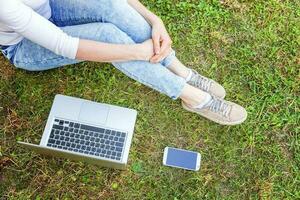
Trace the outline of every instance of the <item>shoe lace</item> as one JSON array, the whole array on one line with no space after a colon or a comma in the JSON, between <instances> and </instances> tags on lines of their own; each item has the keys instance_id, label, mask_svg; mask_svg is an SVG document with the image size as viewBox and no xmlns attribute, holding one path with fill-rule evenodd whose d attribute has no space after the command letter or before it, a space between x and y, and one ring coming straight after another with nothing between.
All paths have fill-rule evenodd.
<instances>
[{"instance_id":1,"label":"shoe lace","mask_svg":"<svg viewBox=\"0 0 300 200\"><path fill-rule=\"evenodd\" d=\"M195 78L194 85L195 86L201 88L205 91L207 91L205 92L209 91L212 83L212 80L209 79L198 74L197 74Z\"/></svg>"},{"instance_id":2,"label":"shoe lace","mask_svg":"<svg viewBox=\"0 0 300 200\"><path fill-rule=\"evenodd\" d=\"M209 110L213 111L214 112L222 114L222 115L227 118L229 117L230 109L231 111L231 106L224 101L224 100L216 98L217 97L212 97L212 99L208 105Z\"/></svg>"}]
</instances>

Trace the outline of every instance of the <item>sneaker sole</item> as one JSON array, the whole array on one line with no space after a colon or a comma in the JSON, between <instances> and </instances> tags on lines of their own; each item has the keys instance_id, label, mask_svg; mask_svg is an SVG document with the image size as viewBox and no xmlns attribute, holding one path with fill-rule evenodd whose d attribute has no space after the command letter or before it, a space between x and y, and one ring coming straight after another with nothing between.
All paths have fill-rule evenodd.
<instances>
[{"instance_id":1,"label":"sneaker sole","mask_svg":"<svg viewBox=\"0 0 300 200\"><path fill-rule=\"evenodd\" d=\"M182 105L184 109L190 112L198 114L203 117L219 124L224 125L237 125L243 123L247 118L247 114L246 117L238 121L232 122L226 122L222 121L212 118L208 117L204 115L200 112L195 111L186 106L182 101Z\"/></svg>"}]
</instances>

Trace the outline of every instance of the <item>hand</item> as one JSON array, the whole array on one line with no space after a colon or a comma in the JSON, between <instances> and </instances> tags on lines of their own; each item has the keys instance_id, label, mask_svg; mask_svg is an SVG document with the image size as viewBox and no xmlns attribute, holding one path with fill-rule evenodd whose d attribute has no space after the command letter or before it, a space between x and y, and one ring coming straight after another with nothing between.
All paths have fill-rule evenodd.
<instances>
[{"instance_id":1,"label":"hand","mask_svg":"<svg viewBox=\"0 0 300 200\"><path fill-rule=\"evenodd\" d=\"M161 19L157 18L152 23L152 37L154 48L154 52L155 54L150 60L151 63L157 63L159 62L168 56L172 50L171 45L172 45L172 41Z\"/></svg>"},{"instance_id":2,"label":"hand","mask_svg":"<svg viewBox=\"0 0 300 200\"><path fill-rule=\"evenodd\" d=\"M152 39L150 39L140 44L138 44L139 48L137 50L138 55L138 59L141 60L150 61L150 59L154 57L155 53L154 55L154 48L153 44Z\"/></svg>"}]
</instances>

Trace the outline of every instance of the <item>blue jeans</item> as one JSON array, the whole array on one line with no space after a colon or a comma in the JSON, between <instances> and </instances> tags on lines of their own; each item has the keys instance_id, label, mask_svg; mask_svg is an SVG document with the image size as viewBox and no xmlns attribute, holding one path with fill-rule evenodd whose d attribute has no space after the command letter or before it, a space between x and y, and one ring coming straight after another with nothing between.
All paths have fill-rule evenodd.
<instances>
[{"instance_id":1,"label":"blue jeans","mask_svg":"<svg viewBox=\"0 0 300 200\"><path fill-rule=\"evenodd\" d=\"M151 27L143 17L124 0L50 0L50 4L52 11L51 21L69 35L85 39L110 43L127 44L140 43L151 38ZM175 57L174 51L159 64L154 64L144 61L114 62L114 66L128 76L174 99L179 97L184 86L185 80L171 72L167 68ZM80 62L79 60L73 60L57 55L50 51L24 38L19 44L1 50L4 54L16 67L32 71L39 71L51 69L66 65L73 64Z\"/></svg>"}]
</instances>

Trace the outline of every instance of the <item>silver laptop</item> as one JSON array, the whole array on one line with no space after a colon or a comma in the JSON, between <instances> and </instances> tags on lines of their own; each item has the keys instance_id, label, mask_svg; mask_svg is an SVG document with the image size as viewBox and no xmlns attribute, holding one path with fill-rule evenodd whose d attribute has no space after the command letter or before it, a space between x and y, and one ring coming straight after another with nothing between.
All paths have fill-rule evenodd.
<instances>
[{"instance_id":1,"label":"silver laptop","mask_svg":"<svg viewBox=\"0 0 300 200\"><path fill-rule=\"evenodd\" d=\"M132 139L137 113L135 110L111 105L104 104L67 96L61 95L56 95L51 109L43 135L39 145L36 145L23 142L18 142L23 146L42 154L62 157L70 159L82 161L108 167L119 169L125 169L128 159L129 151Z\"/></svg>"}]
</instances>

